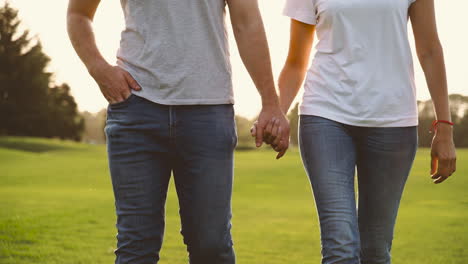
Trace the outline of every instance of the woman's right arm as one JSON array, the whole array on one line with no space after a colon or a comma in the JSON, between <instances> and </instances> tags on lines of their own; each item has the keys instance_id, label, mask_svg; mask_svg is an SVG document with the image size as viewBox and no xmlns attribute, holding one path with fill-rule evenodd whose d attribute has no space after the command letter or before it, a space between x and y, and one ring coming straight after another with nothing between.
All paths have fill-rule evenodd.
<instances>
[{"instance_id":1,"label":"woman's right arm","mask_svg":"<svg viewBox=\"0 0 468 264\"><path fill-rule=\"evenodd\" d=\"M305 77L309 61L315 30L315 25L311 25L291 19L290 40L288 56L279 78L280 102L280 106L283 112L287 113L291 104L296 96L301 85Z\"/></svg>"}]
</instances>

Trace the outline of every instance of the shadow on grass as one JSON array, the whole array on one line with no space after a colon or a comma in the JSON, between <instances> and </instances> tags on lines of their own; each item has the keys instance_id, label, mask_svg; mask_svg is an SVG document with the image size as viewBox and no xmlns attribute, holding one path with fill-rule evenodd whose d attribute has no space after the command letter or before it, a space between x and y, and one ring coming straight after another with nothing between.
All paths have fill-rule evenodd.
<instances>
[{"instance_id":1,"label":"shadow on grass","mask_svg":"<svg viewBox=\"0 0 468 264\"><path fill-rule=\"evenodd\" d=\"M249 151L257 149L253 146L239 145L237 146L236 146L235 150L238 151Z\"/></svg>"},{"instance_id":2,"label":"shadow on grass","mask_svg":"<svg viewBox=\"0 0 468 264\"><path fill-rule=\"evenodd\" d=\"M42 153L50 151L63 150L70 149L71 147L61 144L58 142L54 142L50 140L44 139L20 138L22 137L0 137L0 148L4 148L17 150L30 152L37 153Z\"/></svg>"}]
</instances>

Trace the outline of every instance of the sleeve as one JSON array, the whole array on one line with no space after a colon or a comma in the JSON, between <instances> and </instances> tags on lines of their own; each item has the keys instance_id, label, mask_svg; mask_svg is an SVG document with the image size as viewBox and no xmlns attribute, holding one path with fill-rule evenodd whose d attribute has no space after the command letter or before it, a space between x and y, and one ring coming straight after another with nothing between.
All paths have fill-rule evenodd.
<instances>
[{"instance_id":1,"label":"sleeve","mask_svg":"<svg viewBox=\"0 0 468 264\"><path fill-rule=\"evenodd\" d=\"M315 25L317 22L315 3L315 0L286 0L286 4L283 11L283 14L295 20L308 24ZM414 0L409 0L412 1Z\"/></svg>"}]
</instances>

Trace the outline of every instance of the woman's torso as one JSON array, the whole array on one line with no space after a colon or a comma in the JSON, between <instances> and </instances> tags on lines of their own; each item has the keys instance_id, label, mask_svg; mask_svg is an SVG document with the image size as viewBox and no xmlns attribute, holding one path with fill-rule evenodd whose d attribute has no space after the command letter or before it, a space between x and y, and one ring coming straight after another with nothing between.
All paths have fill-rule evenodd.
<instances>
[{"instance_id":1,"label":"woman's torso","mask_svg":"<svg viewBox=\"0 0 468 264\"><path fill-rule=\"evenodd\" d=\"M315 55L305 83L305 91L300 110L302 114L318 115L351 125L380 127L415 126L418 121L412 57L408 39L407 25L408 21L408 9L414 0L307 0L313 2L311 12L315 12L318 43L316 47L317 51Z\"/></svg>"}]
</instances>

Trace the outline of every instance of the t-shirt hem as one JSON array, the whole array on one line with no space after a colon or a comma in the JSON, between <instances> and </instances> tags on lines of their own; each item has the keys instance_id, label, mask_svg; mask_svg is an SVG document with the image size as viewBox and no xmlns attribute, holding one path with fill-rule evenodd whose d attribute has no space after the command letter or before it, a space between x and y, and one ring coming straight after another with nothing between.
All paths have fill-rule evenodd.
<instances>
[{"instance_id":1,"label":"t-shirt hem","mask_svg":"<svg viewBox=\"0 0 468 264\"><path fill-rule=\"evenodd\" d=\"M136 91L132 91L132 93L138 96L146 99L155 103L163 105L211 105L230 104L234 105L234 99L230 98L221 98L209 99L205 98L201 99L166 99L149 96L140 92Z\"/></svg>"},{"instance_id":2,"label":"t-shirt hem","mask_svg":"<svg viewBox=\"0 0 468 264\"><path fill-rule=\"evenodd\" d=\"M360 118L352 117L348 115L332 113L325 111L317 109L313 109L305 107L300 107L299 114L302 115L310 115L317 116L325 118L344 124L353 126L366 127L411 127L418 126L418 116L397 116L390 118Z\"/></svg>"}]
</instances>

